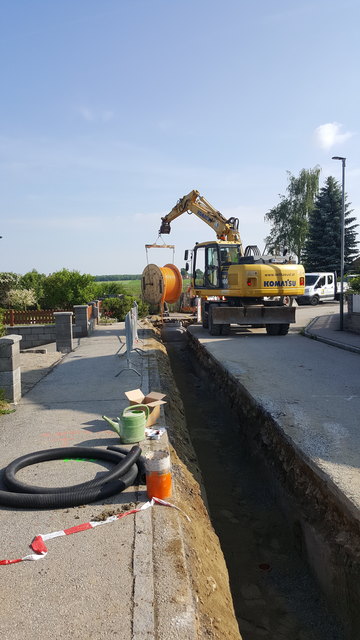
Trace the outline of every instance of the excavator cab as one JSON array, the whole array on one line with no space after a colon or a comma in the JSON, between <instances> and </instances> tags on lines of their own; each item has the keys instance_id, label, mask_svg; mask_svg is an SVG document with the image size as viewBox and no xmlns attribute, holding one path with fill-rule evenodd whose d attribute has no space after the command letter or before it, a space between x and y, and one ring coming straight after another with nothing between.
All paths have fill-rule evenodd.
<instances>
[{"instance_id":1,"label":"excavator cab","mask_svg":"<svg viewBox=\"0 0 360 640\"><path fill-rule=\"evenodd\" d=\"M227 280L227 274L229 266L241 264L242 260L240 245L215 242L196 245L194 249L193 264L193 275L195 287L206 289L217 289L222 288Z\"/></svg>"}]
</instances>

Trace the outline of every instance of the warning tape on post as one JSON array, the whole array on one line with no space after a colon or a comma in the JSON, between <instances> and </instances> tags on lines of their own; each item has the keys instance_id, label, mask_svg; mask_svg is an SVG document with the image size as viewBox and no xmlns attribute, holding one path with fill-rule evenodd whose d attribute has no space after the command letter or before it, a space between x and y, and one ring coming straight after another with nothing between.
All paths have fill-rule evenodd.
<instances>
[{"instance_id":1,"label":"warning tape on post","mask_svg":"<svg viewBox=\"0 0 360 640\"><path fill-rule=\"evenodd\" d=\"M190 522L190 518L177 506L155 497L138 508L111 516L102 521L92 521L85 523L66 529L46 534L37 534L29 545L34 553L16 559L0 560L0 565L7 565L19 563L25 561L36 561L44 558L48 554L48 549L45 543L46 542L55 538L65 536L84 531L108 524L112 523L125 517L145 510L157 504L168 507L174 508L182 513Z\"/></svg>"}]
</instances>

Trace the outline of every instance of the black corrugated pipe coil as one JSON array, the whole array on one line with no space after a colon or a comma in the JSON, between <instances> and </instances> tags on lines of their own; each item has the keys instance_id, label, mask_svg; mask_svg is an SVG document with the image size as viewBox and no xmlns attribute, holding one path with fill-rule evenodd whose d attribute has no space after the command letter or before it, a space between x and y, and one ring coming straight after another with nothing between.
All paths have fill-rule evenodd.
<instances>
[{"instance_id":1,"label":"black corrugated pipe coil","mask_svg":"<svg viewBox=\"0 0 360 640\"><path fill-rule=\"evenodd\" d=\"M9 491L0 491L0 504L17 508L42 509L64 508L87 504L91 502L98 501L120 492L133 484L139 473L138 465L141 452L140 446L133 446L130 451L122 447L117 447L112 450L80 446L44 450L25 455L15 460L6 467L3 474L3 481ZM18 471L27 466L45 461L55 460L65 458L80 458L99 459L114 463L115 466L99 478L81 484L55 488L39 487L18 481L15 476Z\"/></svg>"}]
</instances>

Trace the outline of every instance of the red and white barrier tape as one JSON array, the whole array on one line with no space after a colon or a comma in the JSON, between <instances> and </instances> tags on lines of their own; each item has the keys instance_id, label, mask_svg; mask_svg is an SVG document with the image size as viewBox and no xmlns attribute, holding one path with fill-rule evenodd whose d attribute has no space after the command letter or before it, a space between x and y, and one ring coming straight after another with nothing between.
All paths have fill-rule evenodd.
<instances>
[{"instance_id":1,"label":"red and white barrier tape","mask_svg":"<svg viewBox=\"0 0 360 640\"><path fill-rule=\"evenodd\" d=\"M51 540L51 539L76 533L114 522L129 515L145 510L157 503L161 505L174 508L184 514L186 518L190 521L187 515L177 506L158 498L154 497L139 508L131 510L109 517L102 521L92 521L72 527L67 529L46 534L40 534L35 537L29 546L36 553L27 555L21 558L8 560L0 560L0 565L6 565L15 564L24 561L35 561L43 558L47 555L48 551L45 541Z\"/></svg>"}]
</instances>

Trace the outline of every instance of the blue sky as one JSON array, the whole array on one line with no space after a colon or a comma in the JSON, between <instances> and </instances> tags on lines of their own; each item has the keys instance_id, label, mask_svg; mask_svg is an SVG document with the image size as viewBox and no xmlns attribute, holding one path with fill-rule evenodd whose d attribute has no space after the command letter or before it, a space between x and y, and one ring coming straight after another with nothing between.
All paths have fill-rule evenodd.
<instances>
[{"instance_id":1,"label":"blue sky","mask_svg":"<svg viewBox=\"0 0 360 640\"><path fill-rule=\"evenodd\" d=\"M295 175L303 168L322 167L321 184L329 174L341 181L341 163L330 160L333 155L347 156L346 193L360 223L359 80L359 43L360 5L357 0L253 0L101 0L1 0L0 11L1 100L0 109L0 271L23 273L33 268L47 274L63 267L89 273L141 273L146 263L145 243L155 242L161 219L183 195L195 188L226 216L239 216L243 244L258 244L262 250L269 227L263 217L286 190L288 169ZM163 238L176 246L175 263L182 268L184 249L214 237L212 230L194 217L186 215L173 222L171 235ZM150 250L147 259L161 266L172 261L171 251Z\"/></svg>"}]
</instances>

